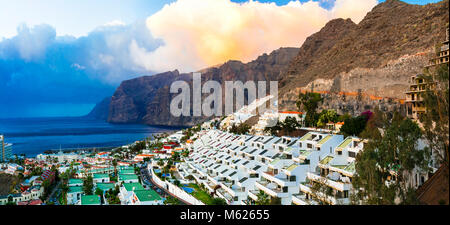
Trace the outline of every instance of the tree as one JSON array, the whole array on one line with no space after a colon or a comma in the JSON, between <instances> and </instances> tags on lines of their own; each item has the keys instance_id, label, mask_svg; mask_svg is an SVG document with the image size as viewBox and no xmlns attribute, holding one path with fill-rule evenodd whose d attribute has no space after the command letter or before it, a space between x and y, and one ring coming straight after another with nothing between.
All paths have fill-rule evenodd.
<instances>
[{"instance_id":1,"label":"tree","mask_svg":"<svg viewBox=\"0 0 450 225\"><path fill-rule=\"evenodd\" d=\"M84 194L88 195L92 195L93 193L93 177L90 175L88 176L87 177L83 179L83 190Z\"/></svg>"},{"instance_id":2,"label":"tree","mask_svg":"<svg viewBox=\"0 0 450 225\"><path fill-rule=\"evenodd\" d=\"M332 122L334 123L337 122L338 118L338 116L335 110L324 110L320 113L319 118L317 124L318 127L324 127L327 123Z\"/></svg>"},{"instance_id":3,"label":"tree","mask_svg":"<svg viewBox=\"0 0 450 225\"><path fill-rule=\"evenodd\" d=\"M315 126L317 121L317 115L316 111L319 105L323 100L320 94L316 93L300 93L299 95L299 99L296 104L299 110L303 107L306 112L305 123L306 126Z\"/></svg>"},{"instance_id":4,"label":"tree","mask_svg":"<svg viewBox=\"0 0 450 225\"><path fill-rule=\"evenodd\" d=\"M117 159L113 159L112 162L112 164L114 168L114 175L117 176L117 166L118 162L117 164Z\"/></svg>"},{"instance_id":5,"label":"tree","mask_svg":"<svg viewBox=\"0 0 450 225\"><path fill-rule=\"evenodd\" d=\"M418 141L422 136L421 131L417 124L409 119L400 119L395 117L385 124L392 123L386 129L383 136L376 134L364 145L364 149L356 158L356 174L352 181L353 186L357 193L352 193L351 197L353 204L414 204L418 203L415 194L415 190L407 185L407 180L413 169L418 168L426 172L429 170L429 152L427 148L423 149L418 149Z\"/></svg>"},{"instance_id":6,"label":"tree","mask_svg":"<svg viewBox=\"0 0 450 225\"><path fill-rule=\"evenodd\" d=\"M265 127L264 132L269 133L273 136L277 135L280 130L282 130L282 126L283 126L282 122L278 121L277 122L275 126Z\"/></svg>"},{"instance_id":7,"label":"tree","mask_svg":"<svg viewBox=\"0 0 450 225\"><path fill-rule=\"evenodd\" d=\"M340 131L344 133L347 136L358 136L365 128L366 127L367 119L365 116L359 116L357 117L352 118L344 120L344 124L341 128Z\"/></svg>"},{"instance_id":8,"label":"tree","mask_svg":"<svg viewBox=\"0 0 450 225\"><path fill-rule=\"evenodd\" d=\"M299 123L296 119L296 118L288 116L284 121L282 124L282 129L284 130L289 134L294 131L301 126L300 125Z\"/></svg>"},{"instance_id":9,"label":"tree","mask_svg":"<svg viewBox=\"0 0 450 225\"><path fill-rule=\"evenodd\" d=\"M425 137L429 143L431 151L436 157L436 164L442 164L448 168L449 164L449 68L447 63L436 68L425 69L423 77L427 83L433 83L434 88L427 87L427 91L423 93L422 97L424 101L426 112L419 117L419 119L423 126Z\"/></svg>"},{"instance_id":10,"label":"tree","mask_svg":"<svg viewBox=\"0 0 450 225\"><path fill-rule=\"evenodd\" d=\"M256 202L254 203L257 205L269 205L270 203L270 198L265 192L261 191L257 194L257 198L258 198Z\"/></svg>"},{"instance_id":11,"label":"tree","mask_svg":"<svg viewBox=\"0 0 450 225\"><path fill-rule=\"evenodd\" d=\"M227 203L224 199L220 198L213 198L211 202L212 205L227 205Z\"/></svg>"},{"instance_id":12,"label":"tree","mask_svg":"<svg viewBox=\"0 0 450 225\"><path fill-rule=\"evenodd\" d=\"M244 123L240 123L239 125L233 124L229 131L231 133L237 134L239 135L246 134L250 131L251 127L248 124Z\"/></svg>"}]
</instances>

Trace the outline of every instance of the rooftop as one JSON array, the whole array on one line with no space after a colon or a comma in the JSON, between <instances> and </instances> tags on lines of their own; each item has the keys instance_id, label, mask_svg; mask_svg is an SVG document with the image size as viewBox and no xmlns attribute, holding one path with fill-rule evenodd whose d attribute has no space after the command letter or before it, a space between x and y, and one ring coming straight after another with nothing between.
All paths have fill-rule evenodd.
<instances>
[{"instance_id":1,"label":"rooftop","mask_svg":"<svg viewBox=\"0 0 450 225\"><path fill-rule=\"evenodd\" d=\"M69 187L69 189L68 193L78 193L83 192L83 187L77 186L71 186L73 187Z\"/></svg>"},{"instance_id":2,"label":"rooftop","mask_svg":"<svg viewBox=\"0 0 450 225\"><path fill-rule=\"evenodd\" d=\"M115 184L113 183L98 183L97 182L96 187L102 190L103 191L107 191L111 189L114 189L115 188Z\"/></svg>"},{"instance_id":3,"label":"rooftop","mask_svg":"<svg viewBox=\"0 0 450 225\"><path fill-rule=\"evenodd\" d=\"M85 196L81 196L81 204L84 205L99 205L101 204L100 199L101 198L97 195L83 195Z\"/></svg>"},{"instance_id":4,"label":"rooftop","mask_svg":"<svg viewBox=\"0 0 450 225\"><path fill-rule=\"evenodd\" d=\"M135 192L136 191L145 190L143 186L139 183L125 183L127 184L123 184L123 185L127 191L133 191L133 187Z\"/></svg>"},{"instance_id":5,"label":"rooftop","mask_svg":"<svg viewBox=\"0 0 450 225\"><path fill-rule=\"evenodd\" d=\"M69 179L69 184L83 184L83 183L82 179Z\"/></svg>"},{"instance_id":6,"label":"rooftop","mask_svg":"<svg viewBox=\"0 0 450 225\"><path fill-rule=\"evenodd\" d=\"M139 200L139 201L143 202L148 201L158 201L162 199L154 190L139 190L134 192L136 196Z\"/></svg>"},{"instance_id":7,"label":"rooftop","mask_svg":"<svg viewBox=\"0 0 450 225\"><path fill-rule=\"evenodd\" d=\"M119 174L119 180L137 180L138 178L138 176L134 174Z\"/></svg>"}]
</instances>

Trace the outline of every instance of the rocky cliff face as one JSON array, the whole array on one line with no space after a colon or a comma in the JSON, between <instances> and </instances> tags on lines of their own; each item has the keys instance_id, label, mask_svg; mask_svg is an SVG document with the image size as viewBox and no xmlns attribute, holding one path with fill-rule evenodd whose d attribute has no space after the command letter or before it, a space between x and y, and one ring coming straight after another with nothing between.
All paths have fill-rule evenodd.
<instances>
[{"instance_id":1,"label":"rocky cliff face","mask_svg":"<svg viewBox=\"0 0 450 225\"><path fill-rule=\"evenodd\" d=\"M122 82L120 86L113 95L109 109L108 122L115 123L142 123L152 125L183 126L192 126L210 118L204 117L173 117L170 113L170 101L178 94L170 94L170 86L175 81L182 80L192 84L192 74L181 74L177 71L173 71L151 76L146 76ZM259 57L255 60L246 64L239 61L230 61L220 66L202 70L202 83L211 80L219 81L224 87L224 81L274 81L278 80L280 74L284 73L287 66L298 52L297 48L281 48L269 54L265 54Z\"/></svg>"},{"instance_id":2,"label":"rocky cliff face","mask_svg":"<svg viewBox=\"0 0 450 225\"><path fill-rule=\"evenodd\" d=\"M429 4L424 6L412 5L396 0L389 0L377 6L357 25L348 20L341 19L330 21L323 29L306 40L301 48L297 57L292 61L287 72L280 77L280 108L285 109L295 109L295 102L300 91L315 91L327 94L323 107L331 107L336 109L341 113L347 112L357 114L364 110L380 104L387 110L399 110L410 77L421 72L434 51L435 45L445 40L445 29L448 25L448 13L449 1L447 0L434 4ZM347 101L342 101L343 97Z\"/></svg>"},{"instance_id":3,"label":"rocky cliff face","mask_svg":"<svg viewBox=\"0 0 450 225\"><path fill-rule=\"evenodd\" d=\"M88 118L102 120L106 121L108 117L109 112L109 108L111 100L111 97L107 97L97 104L91 112L87 115L84 117Z\"/></svg>"},{"instance_id":4,"label":"rocky cliff face","mask_svg":"<svg viewBox=\"0 0 450 225\"><path fill-rule=\"evenodd\" d=\"M445 0L435 4L421 5L412 5L396 0L388 0L376 6L358 25L347 19L338 19L330 21L325 27L305 41L300 49L290 48L283 48L268 54L264 54L248 64L237 61L229 61L222 65L202 70L202 81L213 80L221 82L229 80L253 81L272 80L279 80L279 100L281 110L296 110L296 101L300 92L312 90L323 94L325 99L322 108L334 108L340 113L358 114L379 105L383 111L404 111L403 101L410 77L421 72L434 52L435 45L443 41L445 37L445 29L448 25L448 16L449 0ZM152 76L147 76L123 82L112 97L107 120L113 123L141 123L153 125L188 126L210 119L202 117L172 117L169 111L170 101L174 96L169 93L170 84L178 79L192 82L192 74L180 74L177 70Z\"/></svg>"}]
</instances>

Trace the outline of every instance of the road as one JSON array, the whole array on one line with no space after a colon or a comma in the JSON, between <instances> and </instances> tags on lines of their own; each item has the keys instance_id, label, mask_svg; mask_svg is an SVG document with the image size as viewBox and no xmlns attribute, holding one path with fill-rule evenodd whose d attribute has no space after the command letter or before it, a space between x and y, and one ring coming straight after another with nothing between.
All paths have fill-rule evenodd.
<instances>
[{"instance_id":1,"label":"road","mask_svg":"<svg viewBox=\"0 0 450 225\"><path fill-rule=\"evenodd\" d=\"M161 197L166 198L168 197L166 196L171 196L177 198L181 203L181 205L185 205L189 204L184 201L185 200L180 199L176 196L166 191L162 188L160 188L155 184L152 182L151 177L151 176L145 166L139 171L141 172L141 176L144 182L147 186L149 186L158 193Z\"/></svg>"},{"instance_id":2,"label":"road","mask_svg":"<svg viewBox=\"0 0 450 225\"><path fill-rule=\"evenodd\" d=\"M46 200L46 202L52 201L55 205L59 205L58 201L56 197L53 197L56 191L57 192L58 190L58 193L60 189L59 187L61 183L61 179L55 186L53 186L52 192L49 194ZM56 196L58 196L57 194Z\"/></svg>"}]
</instances>

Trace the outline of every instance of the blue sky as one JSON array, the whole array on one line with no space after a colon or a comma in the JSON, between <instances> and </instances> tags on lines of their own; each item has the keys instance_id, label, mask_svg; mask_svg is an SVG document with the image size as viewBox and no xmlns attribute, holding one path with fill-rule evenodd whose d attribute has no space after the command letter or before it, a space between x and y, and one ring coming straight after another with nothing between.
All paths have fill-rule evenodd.
<instances>
[{"instance_id":1,"label":"blue sky","mask_svg":"<svg viewBox=\"0 0 450 225\"><path fill-rule=\"evenodd\" d=\"M80 116L88 113L93 106L104 98L112 95L121 81L144 75L154 74L154 70L145 67L141 61L147 55L165 44L165 41L154 37L144 22L148 17L160 11L167 4L175 0L30 0L0 0L0 118L9 117L72 116ZM322 8L329 9L333 7L334 0L318 0ZM406 2L416 4L424 4L438 2L438 0L407 0ZM288 4L289 0L258 0L262 2L274 2L278 5ZM185 45L175 45L175 51L183 49ZM244 2L244 0L231 0L235 2ZM168 59L158 59L163 63ZM134 48L131 53L131 44ZM179 69L170 67L170 70Z\"/></svg>"}]
</instances>

